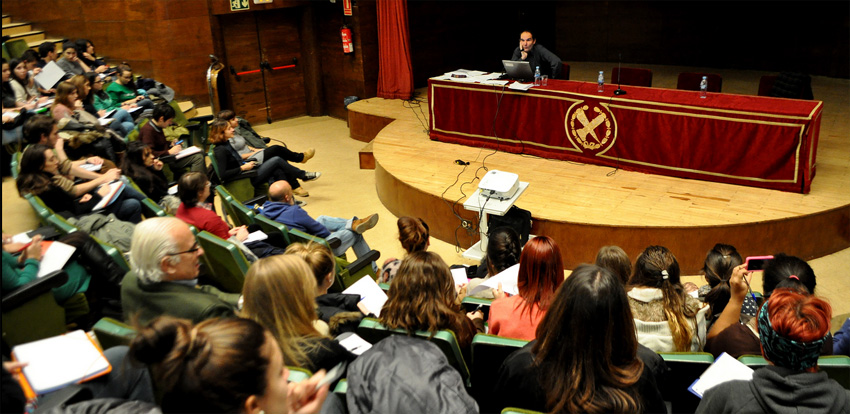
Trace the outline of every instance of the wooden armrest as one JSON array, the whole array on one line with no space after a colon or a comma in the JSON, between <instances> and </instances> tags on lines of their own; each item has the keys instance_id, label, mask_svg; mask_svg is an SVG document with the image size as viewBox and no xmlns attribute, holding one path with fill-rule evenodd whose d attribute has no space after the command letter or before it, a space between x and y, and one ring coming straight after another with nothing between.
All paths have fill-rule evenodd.
<instances>
[{"instance_id":1,"label":"wooden armrest","mask_svg":"<svg viewBox=\"0 0 850 414\"><path fill-rule=\"evenodd\" d=\"M45 276L37 279L8 293L3 295L2 300L2 309L6 311L14 309L45 292L49 291L53 288L65 284L68 280L68 276L66 272L60 269Z\"/></svg>"}]
</instances>

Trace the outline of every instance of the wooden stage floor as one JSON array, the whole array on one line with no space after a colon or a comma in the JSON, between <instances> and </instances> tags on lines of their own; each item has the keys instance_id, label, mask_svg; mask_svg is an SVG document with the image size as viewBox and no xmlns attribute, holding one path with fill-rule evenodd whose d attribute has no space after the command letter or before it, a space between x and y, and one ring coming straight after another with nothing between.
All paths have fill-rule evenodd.
<instances>
[{"instance_id":1,"label":"wooden stage floor","mask_svg":"<svg viewBox=\"0 0 850 414\"><path fill-rule=\"evenodd\" d=\"M533 213L532 234L552 236L559 244L568 270L583 262L592 262L600 246L621 245L633 259L649 244L666 245L677 256L684 274L698 274L707 251L717 242L735 245L743 256L784 252L810 260L850 247L850 104L848 80L814 77L815 98L825 102L817 160L817 174L808 195L645 174L592 165L541 158L431 141L426 130L428 109L424 90L418 93L420 107L403 101L373 98L349 105L349 121L352 138L368 141L373 135L372 149L376 164L376 190L383 204L397 216L420 216L429 224L433 237L468 248L477 240L477 233L460 228L461 218L477 223L476 213L463 210L462 202L477 189L478 181L489 168L516 173L530 185L515 205ZM724 73L724 92L756 94L739 90L758 82L757 72L739 71ZM671 87L680 68L653 66L656 87ZM594 68L604 64L573 64L572 79L580 80L585 71L591 81ZM471 163L465 167L454 163L457 158Z\"/></svg>"}]
</instances>

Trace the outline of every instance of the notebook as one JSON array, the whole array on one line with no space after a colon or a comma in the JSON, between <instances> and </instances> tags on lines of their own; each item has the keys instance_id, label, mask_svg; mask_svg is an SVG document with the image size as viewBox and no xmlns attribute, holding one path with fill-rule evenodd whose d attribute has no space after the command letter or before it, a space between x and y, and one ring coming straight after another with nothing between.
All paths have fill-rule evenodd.
<instances>
[{"instance_id":1,"label":"notebook","mask_svg":"<svg viewBox=\"0 0 850 414\"><path fill-rule=\"evenodd\" d=\"M23 375L19 376L22 387L28 397L43 394L60 389L70 384L82 382L110 373L112 368L100 349L88 335L82 330L76 330L63 335L48 338L14 347L12 351L13 360L29 363L22 369Z\"/></svg>"}]
</instances>

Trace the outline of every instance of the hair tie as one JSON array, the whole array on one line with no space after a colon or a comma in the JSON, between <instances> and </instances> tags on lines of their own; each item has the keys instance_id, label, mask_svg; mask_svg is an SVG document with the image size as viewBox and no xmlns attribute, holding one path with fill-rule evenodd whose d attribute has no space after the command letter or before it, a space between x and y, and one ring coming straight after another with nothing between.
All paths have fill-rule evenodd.
<instances>
[{"instance_id":1,"label":"hair tie","mask_svg":"<svg viewBox=\"0 0 850 414\"><path fill-rule=\"evenodd\" d=\"M666 280L669 279L669 275L666 269L661 271L662 279Z\"/></svg>"},{"instance_id":2,"label":"hair tie","mask_svg":"<svg viewBox=\"0 0 850 414\"><path fill-rule=\"evenodd\" d=\"M727 259L731 256L727 255L724 255L722 257L725 259Z\"/></svg>"},{"instance_id":3,"label":"hair tie","mask_svg":"<svg viewBox=\"0 0 850 414\"><path fill-rule=\"evenodd\" d=\"M800 281L800 279L795 275L790 275L789 278L794 279L798 281Z\"/></svg>"}]
</instances>

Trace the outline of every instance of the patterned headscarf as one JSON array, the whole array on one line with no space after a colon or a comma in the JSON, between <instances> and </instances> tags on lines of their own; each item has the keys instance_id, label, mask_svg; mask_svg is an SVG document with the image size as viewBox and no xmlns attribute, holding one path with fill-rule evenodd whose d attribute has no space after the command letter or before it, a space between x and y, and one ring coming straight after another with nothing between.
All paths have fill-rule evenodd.
<instances>
[{"instance_id":1,"label":"patterned headscarf","mask_svg":"<svg viewBox=\"0 0 850 414\"><path fill-rule=\"evenodd\" d=\"M776 365L798 371L803 371L816 365L826 337L809 342L803 342L787 338L774 331L768 312L769 301L762 307L758 316L758 328L764 356Z\"/></svg>"}]
</instances>

